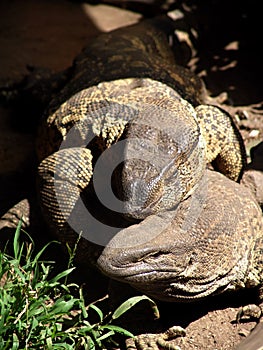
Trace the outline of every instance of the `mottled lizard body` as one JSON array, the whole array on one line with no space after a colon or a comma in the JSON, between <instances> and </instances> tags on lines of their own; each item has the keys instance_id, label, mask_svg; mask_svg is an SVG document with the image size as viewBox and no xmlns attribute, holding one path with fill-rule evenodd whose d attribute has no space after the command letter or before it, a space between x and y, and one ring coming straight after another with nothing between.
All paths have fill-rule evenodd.
<instances>
[{"instance_id":1,"label":"mottled lizard body","mask_svg":"<svg viewBox=\"0 0 263 350\"><path fill-rule=\"evenodd\" d=\"M258 286L262 281L262 213L255 199L245 187L235 182L240 181L245 163L244 147L239 132L228 114L216 106L206 105L206 93L201 80L185 69L176 64L166 38L174 32L173 21L164 16L99 36L77 57L70 71L70 80L51 102L43 117L38 138L39 175L38 184L40 201L44 216L52 231L62 242L73 245L82 233L77 253L78 260L85 263L92 261L103 273L113 278L130 284L139 290L160 300L179 301L190 301L228 290ZM220 173L205 170L210 161Z\"/></svg>"},{"instance_id":2,"label":"mottled lizard body","mask_svg":"<svg viewBox=\"0 0 263 350\"><path fill-rule=\"evenodd\" d=\"M44 210L52 223L55 213L59 217L59 204L49 199L54 196L52 186L54 167L59 168L74 153L79 160L75 160L84 173L79 177L77 167L71 164L70 167L77 179L74 185L69 177L70 185L85 191L94 185L97 196L112 184L114 195L110 193L102 198L108 203L102 203L116 212L122 212L126 218L143 219L149 215L172 208L193 193L204 172L207 163L213 161L214 167L233 180L240 180L244 164L244 147L238 131L228 114L216 107L201 104L205 97L205 92L202 82L187 70L175 64L174 58L167 42L167 36L173 32L173 22L165 16L157 19L145 21L141 24L114 31L100 36L90 44L76 60L72 70L72 78L50 104L41 127L38 142L38 154L40 160L44 159L39 168L41 193ZM69 215L80 192L70 188L74 192L76 198L67 205L59 220L56 218L55 226L63 225ZM99 175L95 178L95 165L101 159ZM67 176L59 169L60 176ZM65 203L69 200L66 194ZM106 178L102 179L104 173Z\"/></svg>"}]
</instances>

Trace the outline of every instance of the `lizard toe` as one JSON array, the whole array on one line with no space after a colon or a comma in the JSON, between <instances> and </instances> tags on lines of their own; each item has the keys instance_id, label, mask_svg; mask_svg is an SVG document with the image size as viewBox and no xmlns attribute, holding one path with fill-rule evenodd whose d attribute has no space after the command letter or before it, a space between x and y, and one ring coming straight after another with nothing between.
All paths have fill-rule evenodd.
<instances>
[{"instance_id":1,"label":"lizard toe","mask_svg":"<svg viewBox=\"0 0 263 350\"><path fill-rule=\"evenodd\" d=\"M161 350L159 349L168 350L181 350L178 345L173 344L173 340L178 337L185 336L186 332L182 327L178 326L173 326L162 333L151 334L151 333L137 335L135 338L131 338L126 341L126 349L129 350L135 349L138 350Z\"/></svg>"},{"instance_id":2,"label":"lizard toe","mask_svg":"<svg viewBox=\"0 0 263 350\"><path fill-rule=\"evenodd\" d=\"M242 320L246 320L255 319L259 320L261 318L262 314L262 307L258 305L254 304L249 304L240 308L236 316L236 320L238 323Z\"/></svg>"}]
</instances>

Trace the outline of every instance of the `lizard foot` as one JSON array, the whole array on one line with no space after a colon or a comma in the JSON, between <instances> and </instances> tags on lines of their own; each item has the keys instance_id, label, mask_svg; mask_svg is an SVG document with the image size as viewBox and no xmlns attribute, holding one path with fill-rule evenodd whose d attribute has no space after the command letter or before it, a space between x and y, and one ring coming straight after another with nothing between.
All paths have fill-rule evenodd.
<instances>
[{"instance_id":1,"label":"lizard foot","mask_svg":"<svg viewBox=\"0 0 263 350\"><path fill-rule=\"evenodd\" d=\"M172 344L171 341L177 337L181 336L185 336L186 332L182 327L178 326L174 326L169 328L169 329L162 333L154 334L143 334L139 335L134 338L131 338L126 341L126 350L132 350L134 349L139 350L158 350L162 349L167 350L181 350L179 346Z\"/></svg>"},{"instance_id":2,"label":"lizard foot","mask_svg":"<svg viewBox=\"0 0 263 350\"><path fill-rule=\"evenodd\" d=\"M237 314L236 318L236 322L238 322L238 323L242 320L256 319L258 320L260 319L262 315L262 311L261 307L255 304L250 304L243 307L241 307Z\"/></svg>"}]
</instances>

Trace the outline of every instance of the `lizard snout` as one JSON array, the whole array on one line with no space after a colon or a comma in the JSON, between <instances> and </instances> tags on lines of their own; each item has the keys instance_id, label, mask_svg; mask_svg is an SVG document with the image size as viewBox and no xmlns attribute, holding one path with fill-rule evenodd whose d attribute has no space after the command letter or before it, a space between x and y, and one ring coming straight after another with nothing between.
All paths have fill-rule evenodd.
<instances>
[{"instance_id":1,"label":"lizard snout","mask_svg":"<svg viewBox=\"0 0 263 350\"><path fill-rule=\"evenodd\" d=\"M163 191L162 190L162 181L147 181L144 179L138 178L125 184L124 191L124 211L126 216L138 219L143 219L148 216L156 212L160 205L162 198Z\"/></svg>"}]
</instances>

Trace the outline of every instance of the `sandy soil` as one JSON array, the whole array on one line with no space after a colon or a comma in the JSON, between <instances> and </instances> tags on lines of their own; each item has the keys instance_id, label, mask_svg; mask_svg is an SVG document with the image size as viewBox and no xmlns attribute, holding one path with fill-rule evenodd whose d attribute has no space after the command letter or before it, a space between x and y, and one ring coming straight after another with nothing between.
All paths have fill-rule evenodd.
<instances>
[{"instance_id":1,"label":"sandy soil","mask_svg":"<svg viewBox=\"0 0 263 350\"><path fill-rule=\"evenodd\" d=\"M75 56L93 37L101 32L137 22L141 17L140 13L105 5L91 5L63 0L28 0L22 2L18 0L1 0L0 5L1 20L0 25L0 86L12 81L21 79L27 72L27 66L47 67L55 71L59 71L69 66ZM190 34L184 31L187 26L183 24L178 32L179 37L186 49L183 61L191 69L203 77L212 95L218 95L223 92L228 94L225 103L231 103L230 110L233 114L240 128L248 150L263 139L263 129L261 75L259 60L253 44L254 40L248 42L249 33L242 37L240 32L230 31L226 22L224 35L218 36L216 23L208 20L199 33L199 45L187 45ZM234 296L220 297L197 304L163 306L161 327L174 324L184 326L187 331L186 337L175 340L182 350L191 349L224 350L233 349L257 323L251 322L238 324L233 321L240 306L255 301L253 293L241 292ZM8 108L0 107L0 179L4 180L0 183L1 214L18 198L22 198L26 187L30 186L26 180L21 180L19 176L30 164L33 154L34 134L19 130L10 123L11 113ZM189 17L190 25L196 30L196 24L208 19L203 8L195 19ZM10 183L6 182L6 174L11 174L15 181ZM233 16L230 20L234 28L237 25ZM211 37L217 34L216 41ZM212 30L204 30L207 26ZM164 316L168 311L169 317ZM95 294L95 298L100 296Z\"/></svg>"}]
</instances>

